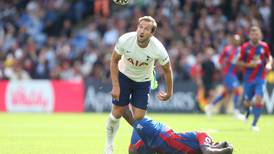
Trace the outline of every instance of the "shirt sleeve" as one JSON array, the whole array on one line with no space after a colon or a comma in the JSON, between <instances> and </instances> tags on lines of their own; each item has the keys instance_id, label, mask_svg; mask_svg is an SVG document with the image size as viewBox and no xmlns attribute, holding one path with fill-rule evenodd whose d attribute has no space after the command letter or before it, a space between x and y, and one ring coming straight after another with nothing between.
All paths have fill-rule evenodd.
<instances>
[{"instance_id":1,"label":"shirt sleeve","mask_svg":"<svg viewBox=\"0 0 274 154\"><path fill-rule=\"evenodd\" d=\"M197 139L199 143L199 145L211 145L213 143L211 138L207 133L201 132L197 132Z\"/></svg>"},{"instance_id":2,"label":"shirt sleeve","mask_svg":"<svg viewBox=\"0 0 274 154\"><path fill-rule=\"evenodd\" d=\"M169 56L165 48L163 47L161 48L160 49L160 54L158 60L158 61L160 65L164 65L168 63L170 61Z\"/></svg>"},{"instance_id":3,"label":"shirt sleeve","mask_svg":"<svg viewBox=\"0 0 274 154\"><path fill-rule=\"evenodd\" d=\"M267 43L264 44L265 56L268 58L271 56L269 47Z\"/></svg>"},{"instance_id":4,"label":"shirt sleeve","mask_svg":"<svg viewBox=\"0 0 274 154\"><path fill-rule=\"evenodd\" d=\"M244 56L245 52L245 44L240 47L240 52L239 61L243 61L244 59L245 54Z\"/></svg>"},{"instance_id":5,"label":"shirt sleeve","mask_svg":"<svg viewBox=\"0 0 274 154\"><path fill-rule=\"evenodd\" d=\"M227 47L225 47L221 53L218 60L219 64L223 64L223 62L227 49Z\"/></svg>"},{"instance_id":6,"label":"shirt sleeve","mask_svg":"<svg viewBox=\"0 0 274 154\"><path fill-rule=\"evenodd\" d=\"M125 37L121 36L116 43L114 48L115 52L119 54L119 55L123 55L124 53L123 42L124 44L124 38Z\"/></svg>"}]
</instances>

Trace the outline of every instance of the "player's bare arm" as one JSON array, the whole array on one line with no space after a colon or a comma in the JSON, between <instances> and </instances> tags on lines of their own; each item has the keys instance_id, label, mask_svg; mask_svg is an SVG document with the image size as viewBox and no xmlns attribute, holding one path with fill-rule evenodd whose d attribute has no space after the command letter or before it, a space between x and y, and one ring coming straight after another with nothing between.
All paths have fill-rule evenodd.
<instances>
[{"instance_id":1,"label":"player's bare arm","mask_svg":"<svg viewBox=\"0 0 274 154\"><path fill-rule=\"evenodd\" d=\"M166 92L161 91L159 92L157 97L158 97L159 100L164 101L168 100L173 94L173 74L171 66L171 64L169 61L168 63L162 66L164 72L164 76L166 85Z\"/></svg>"},{"instance_id":2,"label":"player's bare arm","mask_svg":"<svg viewBox=\"0 0 274 154\"><path fill-rule=\"evenodd\" d=\"M233 149L232 145L226 142L222 142L220 143L216 143L210 146L205 145L201 145L200 147L203 154L231 154L233 153Z\"/></svg>"},{"instance_id":3,"label":"player's bare arm","mask_svg":"<svg viewBox=\"0 0 274 154\"><path fill-rule=\"evenodd\" d=\"M122 117L123 115L124 120L125 119L132 127L134 123L134 119L131 111L129 107L129 104L126 108L125 106L125 112L124 110Z\"/></svg>"},{"instance_id":4,"label":"player's bare arm","mask_svg":"<svg viewBox=\"0 0 274 154\"><path fill-rule=\"evenodd\" d=\"M271 70L272 68L273 63L273 59L272 56L269 56L266 66L267 71L268 70Z\"/></svg>"},{"instance_id":5,"label":"player's bare arm","mask_svg":"<svg viewBox=\"0 0 274 154\"><path fill-rule=\"evenodd\" d=\"M119 82L118 77L118 63L121 58L121 55L118 54L114 51L112 55L112 57L110 65L111 78L112 82L112 92L111 92L113 99L119 100L120 92Z\"/></svg>"}]
</instances>

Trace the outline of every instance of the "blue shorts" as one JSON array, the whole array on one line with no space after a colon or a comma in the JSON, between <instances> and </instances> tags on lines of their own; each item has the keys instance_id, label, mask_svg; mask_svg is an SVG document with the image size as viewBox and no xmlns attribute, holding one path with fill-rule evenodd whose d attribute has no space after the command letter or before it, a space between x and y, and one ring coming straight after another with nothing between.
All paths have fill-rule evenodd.
<instances>
[{"instance_id":1,"label":"blue shorts","mask_svg":"<svg viewBox=\"0 0 274 154\"><path fill-rule=\"evenodd\" d=\"M119 76L120 94L119 101L117 100L112 99L112 103L118 106L125 106L129 104L130 103L135 107L145 110L147 109L149 93L150 93L150 81L142 82L136 82L130 79L125 75L120 72L119 71Z\"/></svg>"},{"instance_id":2,"label":"blue shorts","mask_svg":"<svg viewBox=\"0 0 274 154\"><path fill-rule=\"evenodd\" d=\"M230 73L227 74L227 76L226 74L223 82L225 86L228 90L232 90L238 87L239 87L240 84L238 78L236 77L237 76Z\"/></svg>"},{"instance_id":3,"label":"blue shorts","mask_svg":"<svg viewBox=\"0 0 274 154\"><path fill-rule=\"evenodd\" d=\"M251 101L252 99L255 95L263 97L263 89L265 85L265 81L263 80L255 80L251 82L244 82L244 97L246 100Z\"/></svg>"}]
</instances>

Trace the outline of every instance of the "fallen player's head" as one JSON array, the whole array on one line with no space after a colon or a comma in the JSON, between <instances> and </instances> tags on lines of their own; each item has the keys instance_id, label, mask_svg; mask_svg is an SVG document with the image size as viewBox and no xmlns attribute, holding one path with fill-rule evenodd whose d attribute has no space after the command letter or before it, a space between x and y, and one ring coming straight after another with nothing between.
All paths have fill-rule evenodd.
<instances>
[{"instance_id":1,"label":"fallen player's head","mask_svg":"<svg viewBox=\"0 0 274 154\"><path fill-rule=\"evenodd\" d=\"M135 144L131 144L129 148L129 154L138 154L138 152Z\"/></svg>"}]
</instances>

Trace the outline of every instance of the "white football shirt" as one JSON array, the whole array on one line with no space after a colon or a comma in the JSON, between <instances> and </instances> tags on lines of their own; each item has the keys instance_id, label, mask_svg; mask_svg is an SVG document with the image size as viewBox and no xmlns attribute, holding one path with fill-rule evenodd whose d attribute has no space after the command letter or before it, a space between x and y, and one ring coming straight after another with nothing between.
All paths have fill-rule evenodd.
<instances>
[{"instance_id":1,"label":"white football shirt","mask_svg":"<svg viewBox=\"0 0 274 154\"><path fill-rule=\"evenodd\" d=\"M120 55L122 55L121 59L118 64L119 71L126 75L129 78L134 81L139 82L150 81L152 76L153 71L155 62L156 60L162 65L166 65L169 61L169 57L167 52L165 48L159 40L153 36L151 38L147 47L145 48L141 48L137 43L137 32L128 32L130 33L126 33L119 38L118 41L115 46L114 50Z\"/></svg>"}]
</instances>

